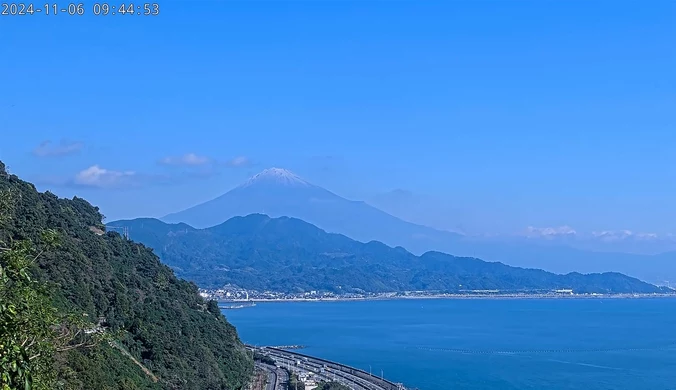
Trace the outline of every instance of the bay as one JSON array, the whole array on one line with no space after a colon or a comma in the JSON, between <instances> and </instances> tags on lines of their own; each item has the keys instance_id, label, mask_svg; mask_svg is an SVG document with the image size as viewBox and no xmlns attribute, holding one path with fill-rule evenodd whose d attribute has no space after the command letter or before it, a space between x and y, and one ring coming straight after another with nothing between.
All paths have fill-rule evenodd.
<instances>
[{"instance_id":1,"label":"bay","mask_svg":"<svg viewBox=\"0 0 676 390\"><path fill-rule=\"evenodd\" d=\"M420 390L474 389L479 390L534 389L596 390L676 389L676 299L430 299L426 300L345 301L341 302L285 302L261 303L253 307L223 312L236 327L243 342L258 345L305 345L304 353L354 366Z\"/></svg>"}]
</instances>

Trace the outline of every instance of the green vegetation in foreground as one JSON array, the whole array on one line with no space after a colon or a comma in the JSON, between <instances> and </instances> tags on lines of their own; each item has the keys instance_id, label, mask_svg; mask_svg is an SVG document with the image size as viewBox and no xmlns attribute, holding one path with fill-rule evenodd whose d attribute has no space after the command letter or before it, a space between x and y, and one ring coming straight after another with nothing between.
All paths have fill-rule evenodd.
<instances>
[{"instance_id":1,"label":"green vegetation in foreground","mask_svg":"<svg viewBox=\"0 0 676 390\"><path fill-rule=\"evenodd\" d=\"M132 238L152 247L164 262L174 268L179 275L207 289L220 288L228 283L250 290L292 293L312 291L325 291L338 294L418 291L459 292L469 290L495 290L517 292L548 291L556 289L572 289L577 293L655 293L667 290L618 273L558 275L540 270L511 267L504 264L454 256L438 252L428 252L418 257L400 247L393 248L379 242L361 243L342 235L328 233L306 222L292 218L270 218L264 215L254 214L244 217L235 217L222 224L206 229L195 229L185 224L167 224L155 219L144 218L127 221L110 222L109 226L128 227Z\"/></svg>"},{"instance_id":2,"label":"green vegetation in foreground","mask_svg":"<svg viewBox=\"0 0 676 390\"><path fill-rule=\"evenodd\" d=\"M265 364L272 365L276 365L276 361L271 357L267 355L264 355L258 352L254 352L254 361L258 361Z\"/></svg>"},{"instance_id":3,"label":"green vegetation in foreground","mask_svg":"<svg viewBox=\"0 0 676 390\"><path fill-rule=\"evenodd\" d=\"M118 233L103 233L102 216L97 209L81 198L61 199L48 192L40 194L33 185L7 173L4 164L0 164L0 390L57 389L189 389L229 390L246 388L253 372L253 361L238 338L236 330L223 318L215 301L206 302L199 296L196 285L179 279L145 246L123 239Z\"/></svg>"}]
</instances>

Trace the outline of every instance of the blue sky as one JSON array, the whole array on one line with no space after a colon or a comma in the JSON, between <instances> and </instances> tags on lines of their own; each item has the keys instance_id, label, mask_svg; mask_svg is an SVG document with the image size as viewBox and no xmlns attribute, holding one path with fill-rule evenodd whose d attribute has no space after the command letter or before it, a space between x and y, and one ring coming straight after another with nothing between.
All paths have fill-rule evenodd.
<instances>
[{"instance_id":1,"label":"blue sky","mask_svg":"<svg viewBox=\"0 0 676 390\"><path fill-rule=\"evenodd\" d=\"M347 198L389 200L381 194L394 189L410 190L418 202L396 206L418 221L445 228L459 227L478 232L514 232L530 225L542 227L568 225L583 231L617 229L676 234L676 71L676 2L596 1L502 1L386 2L311 1L299 2L223 1L161 2L159 16L1 16L0 71L4 78L0 84L0 157L16 174L62 196L79 195L100 206L109 219L163 215L214 198L265 167L284 167Z\"/></svg>"}]
</instances>

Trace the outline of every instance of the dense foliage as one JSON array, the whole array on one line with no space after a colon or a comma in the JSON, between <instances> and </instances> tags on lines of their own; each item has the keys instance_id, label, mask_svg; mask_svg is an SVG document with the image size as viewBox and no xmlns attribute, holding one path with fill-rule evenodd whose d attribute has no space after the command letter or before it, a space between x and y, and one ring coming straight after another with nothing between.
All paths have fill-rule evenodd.
<instances>
[{"instance_id":1,"label":"dense foliage","mask_svg":"<svg viewBox=\"0 0 676 390\"><path fill-rule=\"evenodd\" d=\"M0 192L12 201L2 203L1 215L4 223L0 231L0 242L12 246L23 245L2 256L0 291L3 307L0 317L0 351L11 341L14 347L23 343L27 335L46 342L39 349L49 353L49 359L41 360L46 367L44 379L50 371L56 380L46 388L85 389L244 389L253 373L253 362L241 343L233 326L226 321L215 302L206 302L199 296L196 285L179 279L145 246L123 239L118 233L106 233L99 210L81 198L61 199L50 193L39 193L33 185L7 173L0 162ZM45 231L58 236L58 245L48 248L35 258L29 243L42 244ZM82 334L104 334L97 343L86 344L86 340L72 340ZM44 331L25 327L26 319L15 314L44 319L37 325ZM64 335L70 341L64 348L59 348L58 339ZM13 354L25 358L32 357L19 349ZM24 369L40 368L29 361ZM15 308L5 310L10 297ZM7 372L16 373L15 363ZM1 351L3 359L11 356ZM80 319L64 321L74 316ZM15 304L23 305L18 311Z\"/></svg>"},{"instance_id":2,"label":"dense foliage","mask_svg":"<svg viewBox=\"0 0 676 390\"><path fill-rule=\"evenodd\" d=\"M31 276L35 258L30 241L9 244L2 242L0 248L0 389L5 390L20 388L51 389L55 383L52 357L57 339L56 327L60 322L56 315L48 296ZM2 204L6 204L7 194L0 194Z\"/></svg>"},{"instance_id":3,"label":"dense foliage","mask_svg":"<svg viewBox=\"0 0 676 390\"><path fill-rule=\"evenodd\" d=\"M417 257L400 247L392 248L378 242L360 243L342 235L328 233L306 222L292 218L270 218L264 215L253 214L245 217L235 217L220 225L205 229L195 229L185 224L167 224L155 219L140 219L112 222L111 226L128 226L131 237L153 248L163 261L175 269L179 275L206 288L217 288L229 283L248 289L293 292L320 290L337 292L385 292L419 290L456 292L466 290L532 291L536 290L571 289L577 292L618 293L649 293L662 291L657 287L617 273L583 275L578 273L559 275L535 269L525 269L469 258L456 257L438 252L429 252Z\"/></svg>"},{"instance_id":4,"label":"dense foliage","mask_svg":"<svg viewBox=\"0 0 676 390\"><path fill-rule=\"evenodd\" d=\"M267 355L262 354L258 352L254 352L254 361L261 362L272 366L276 365L276 361L271 357Z\"/></svg>"}]
</instances>

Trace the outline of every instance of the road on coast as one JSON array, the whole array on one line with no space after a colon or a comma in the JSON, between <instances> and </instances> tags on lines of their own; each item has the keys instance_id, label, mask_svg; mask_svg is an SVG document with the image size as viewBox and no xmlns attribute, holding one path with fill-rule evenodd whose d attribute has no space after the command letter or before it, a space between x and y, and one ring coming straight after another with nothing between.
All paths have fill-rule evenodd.
<instances>
[{"instance_id":1,"label":"road on coast","mask_svg":"<svg viewBox=\"0 0 676 390\"><path fill-rule=\"evenodd\" d=\"M335 363L297 354L296 353L270 348L261 348L257 351L269 356L274 359L279 367L285 367L289 370L293 370L313 373L316 379L326 381L334 381L339 382L354 390L406 390L402 385L393 383L353 368Z\"/></svg>"},{"instance_id":2,"label":"road on coast","mask_svg":"<svg viewBox=\"0 0 676 390\"><path fill-rule=\"evenodd\" d=\"M268 379L266 385L266 390L282 390L280 378L279 371L277 367L264 364L260 363L256 363L256 366L262 369L267 372Z\"/></svg>"}]
</instances>

